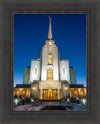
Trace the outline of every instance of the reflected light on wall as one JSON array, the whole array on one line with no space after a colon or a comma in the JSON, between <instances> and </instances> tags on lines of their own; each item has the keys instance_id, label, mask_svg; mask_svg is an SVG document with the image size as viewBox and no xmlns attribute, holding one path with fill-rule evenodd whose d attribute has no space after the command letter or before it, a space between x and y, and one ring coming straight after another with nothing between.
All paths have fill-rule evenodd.
<instances>
[{"instance_id":1,"label":"reflected light on wall","mask_svg":"<svg viewBox=\"0 0 100 124\"><path fill-rule=\"evenodd\" d=\"M22 91L22 88L19 88L20 91Z\"/></svg>"},{"instance_id":2,"label":"reflected light on wall","mask_svg":"<svg viewBox=\"0 0 100 124\"><path fill-rule=\"evenodd\" d=\"M48 90L51 91L51 89Z\"/></svg>"}]
</instances>

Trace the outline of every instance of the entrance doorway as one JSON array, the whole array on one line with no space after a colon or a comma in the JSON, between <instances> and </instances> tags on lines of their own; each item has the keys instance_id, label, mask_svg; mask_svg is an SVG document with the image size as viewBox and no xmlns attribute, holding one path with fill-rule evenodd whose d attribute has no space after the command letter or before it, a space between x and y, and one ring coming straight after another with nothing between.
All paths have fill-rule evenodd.
<instances>
[{"instance_id":1,"label":"entrance doorway","mask_svg":"<svg viewBox=\"0 0 100 124\"><path fill-rule=\"evenodd\" d=\"M58 90L56 89L43 89L43 97L41 97L45 100L57 100L58 98ZM62 97L62 90L60 88L60 100ZM38 97L40 100L40 89L38 92Z\"/></svg>"}]
</instances>

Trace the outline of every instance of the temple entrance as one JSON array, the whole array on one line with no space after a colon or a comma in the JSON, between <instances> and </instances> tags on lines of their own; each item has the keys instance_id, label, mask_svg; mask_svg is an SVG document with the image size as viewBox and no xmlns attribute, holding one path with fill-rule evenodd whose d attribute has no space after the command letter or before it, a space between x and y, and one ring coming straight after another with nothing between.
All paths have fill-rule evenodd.
<instances>
[{"instance_id":1,"label":"temple entrance","mask_svg":"<svg viewBox=\"0 0 100 124\"><path fill-rule=\"evenodd\" d=\"M54 100L58 99L58 94L57 90L45 89L47 90L43 90L43 99L46 100Z\"/></svg>"},{"instance_id":2,"label":"temple entrance","mask_svg":"<svg viewBox=\"0 0 100 124\"><path fill-rule=\"evenodd\" d=\"M57 100L58 98L58 90L56 89L43 89L43 99L46 100ZM62 97L62 90L60 88L60 100ZM40 89L38 92L38 98L40 98Z\"/></svg>"}]
</instances>

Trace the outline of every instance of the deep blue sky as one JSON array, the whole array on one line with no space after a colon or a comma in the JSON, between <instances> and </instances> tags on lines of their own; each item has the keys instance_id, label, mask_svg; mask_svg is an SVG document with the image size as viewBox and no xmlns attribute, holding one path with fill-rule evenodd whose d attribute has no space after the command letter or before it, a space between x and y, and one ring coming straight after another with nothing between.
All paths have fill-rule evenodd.
<instances>
[{"instance_id":1,"label":"deep blue sky","mask_svg":"<svg viewBox=\"0 0 100 124\"><path fill-rule=\"evenodd\" d=\"M59 51L60 51L60 58L63 59L68 59L69 61L70 66L71 66L75 67L76 71L76 76L78 85L79 84L84 84L86 87L86 14L14 14L14 87L16 83L17 84L22 84L23 80L24 68L31 65L31 59L36 59L40 58L40 53L47 39L48 35L49 24L49 20L48 16L51 16L52 20L51 22L52 24L52 29L53 39L54 39Z\"/></svg>"}]
</instances>

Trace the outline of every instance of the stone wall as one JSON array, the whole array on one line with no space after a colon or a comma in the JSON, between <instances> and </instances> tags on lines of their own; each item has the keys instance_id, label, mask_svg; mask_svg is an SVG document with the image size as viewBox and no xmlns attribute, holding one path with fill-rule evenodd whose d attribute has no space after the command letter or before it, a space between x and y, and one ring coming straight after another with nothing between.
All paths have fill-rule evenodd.
<instances>
[{"instance_id":1,"label":"stone wall","mask_svg":"<svg viewBox=\"0 0 100 124\"><path fill-rule=\"evenodd\" d=\"M64 80L68 82L69 83L70 83L70 79L69 66L69 61L67 60L60 60L60 80L64 81L62 80Z\"/></svg>"},{"instance_id":2,"label":"stone wall","mask_svg":"<svg viewBox=\"0 0 100 124\"><path fill-rule=\"evenodd\" d=\"M31 84L31 90L30 94L31 98L38 98L38 91L39 87L38 82L33 82L35 83Z\"/></svg>"},{"instance_id":3,"label":"stone wall","mask_svg":"<svg viewBox=\"0 0 100 124\"><path fill-rule=\"evenodd\" d=\"M31 63L30 77L30 83L33 83L34 80L40 80L40 60L32 60Z\"/></svg>"},{"instance_id":4,"label":"stone wall","mask_svg":"<svg viewBox=\"0 0 100 124\"><path fill-rule=\"evenodd\" d=\"M24 70L24 71L23 84L30 84L30 67L26 67Z\"/></svg>"},{"instance_id":5,"label":"stone wall","mask_svg":"<svg viewBox=\"0 0 100 124\"><path fill-rule=\"evenodd\" d=\"M71 67L70 68L70 83L72 84L76 84L77 83L76 80L76 73L75 68Z\"/></svg>"},{"instance_id":6,"label":"stone wall","mask_svg":"<svg viewBox=\"0 0 100 124\"><path fill-rule=\"evenodd\" d=\"M59 54L58 56L59 52L58 54L58 48L56 47L51 46L52 61L53 69L53 80L59 80ZM47 80L47 69L48 61L49 47L43 47L41 57L41 62L42 60L41 64L42 62L41 67L41 80Z\"/></svg>"}]
</instances>

